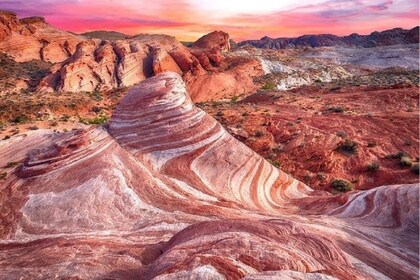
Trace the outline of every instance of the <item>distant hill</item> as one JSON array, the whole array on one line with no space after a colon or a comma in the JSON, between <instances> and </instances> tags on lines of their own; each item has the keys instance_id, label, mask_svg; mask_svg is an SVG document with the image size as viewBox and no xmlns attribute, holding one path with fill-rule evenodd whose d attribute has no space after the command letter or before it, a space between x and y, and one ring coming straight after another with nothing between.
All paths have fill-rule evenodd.
<instances>
[{"instance_id":1,"label":"distant hill","mask_svg":"<svg viewBox=\"0 0 420 280\"><path fill-rule=\"evenodd\" d=\"M261 38L260 40L249 40L238 43L240 46L247 45L251 45L259 48L272 49L282 49L289 48L310 47L337 46L347 46L364 47L366 48L380 46L385 46L401 44L419 43L419 28L418 26L410 30L406 30L401 28L396 28L380 32L375 31L368 35L361 35L354 33L348 36L344 36L342 37L330 34L310 35L305 35L295 38L271 38L266 36Z\"/></svg>"},{"instance_id":2,"label":"distant hill","mask_svg":"<svg viewBox=\"0 0 420 280\"><path fill-rule=\"evenodd\" d=\"M113 31L107 31L99 30L101 31L96 31L88 32L80 34L81 35L90 38L106 40L121 40L126 39L132 37L130 36L119 32Z\"/></svg>"}]
</instances>

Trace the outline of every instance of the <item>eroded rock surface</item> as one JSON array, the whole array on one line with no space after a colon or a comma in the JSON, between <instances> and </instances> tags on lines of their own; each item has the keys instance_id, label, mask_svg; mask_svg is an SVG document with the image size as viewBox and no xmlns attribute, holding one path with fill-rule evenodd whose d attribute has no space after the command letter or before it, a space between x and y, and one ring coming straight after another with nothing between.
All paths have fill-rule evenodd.
<instances>
[{"instance_id":1,"label":"eroded rock surface","mask_svg":"<svg viewBox=\"0 0 420 280\"><path fill-rule=\"evenodd\" d=\"M88 92L101 91L132 86L152 76L169 71L182 75L194 101L205 101L226 98L254 92L258 87L254 82L253 78L264 74L260 62L256 59L249 57L226 55L230 49L229 34L219 31L213 32L200 38L190 49L184 46L173 37L165 35L140 35L119 40L112 40L90 39L61 31L52 27L39 18L17 19L15 14L4 13L0 14L4 28L4 41L0 42L0 50L9 54L17 61L24 61L34 59L39 59L56 63L50 69L49 73L38 83L37 90L41 92ZM18 41L17 48L14 44ZM19 41L23 47L19 47ZM21 51L25 46L25 52Z\"/></svg>"},{"instance_id":2,"label":"eroded rock surface","mask_svg":"<svg viewBox=\"0 0 420 280\"><path fill-rule=\"evenodd\" d=\"M283 279L418 279L418 185L385 186L364 192L354 192L338 196L317 192L274 167L227 133L217 121L193 105L181 76L167 71L132 88L114 112L108 128L94 127L53 135L38 130L25 137L3 141L0 147L0 164L5 165L12 160L19 162L1 185L0 198L0 277L6 279L104 279Z\"/></svg>"},{"instance_id":3,"label":"eroded rock surface","mask_svg":"<svg viewBox=\"0 0 420 280\"><path fill-rule=\"evenodd\" d=\"M0 51L9 55L14 58L17 62L21 62L33 60L42 60L53 63L62 62L73 54L76 50L76 45L85 39L81 37L55 28L51 26L41 17L34 17L18 19L15 13L4 11L0 11Z\"/></svg>"},{"instance_id":4,"label":"eroded rock surface","mask_svg":"<svg viewBox=\"0 0 420 280\"><path fill-rule=\"evenodd\" d=\"M230 51L231 48L229 38L229 34L226 33L221 31L214 31L202 37L192 44L193 49L194 48L209 49L214 49L214 48L225 52Z\"/></svg>"}]
</instances>

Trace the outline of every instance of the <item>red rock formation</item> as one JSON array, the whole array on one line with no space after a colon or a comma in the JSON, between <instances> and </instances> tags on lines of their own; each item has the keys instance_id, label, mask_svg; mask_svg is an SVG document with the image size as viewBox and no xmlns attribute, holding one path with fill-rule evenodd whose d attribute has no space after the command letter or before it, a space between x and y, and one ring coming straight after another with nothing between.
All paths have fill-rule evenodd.
<instances>
[{"instance_id":1,"label":"red rock formation","mask_svg":"<svg viewBox=\"0 0 420 280\"><path fill-rule=\"evenodd\" d=\"M158 48L153 48L152 52L153 62L153 66L152 64L154 74L157 74L170 71L170 72L174 72L180 75L183 73L175 61L165 50Z\"/></svg>"},{"instance_id":2,"label":"red rock formation","mask_svg":"<svg viewBox=\"0 0 420 280\"><path fill-rule=\"evenodd\" d=\"M3 278L40 279L58 278L69 279L113 278L124 279L204 279L260 279L265 277L276 279L418 279L418 185L391 186L337 196L321 192L314 193L310 188L275 168L251 150L231 137L214 119L193 105L180 76L168 72L149 79L135 87L122 99L109 124L109 132L99 127L58 134L35 131L25 138L3 141L0 147L0 166L12 160L20 162L8 175L0 189L0 268Z\"/></svg>"},{"instance_id":3,"label":"red rock formation","mask_svg":"<svg viewBox=\"0 0 420 280\"><path fill-rule=\"evenodd\" d=\"M222 52L229 51L229 35L223 32L214 32L200 38L190 50L172 37L164 35L140 35L130 39L113 41L86 40L72 35L73 39L66 40L66 33L52 28L40 18L31 18L19 21L14 15L4 14L4 22L10 23L15 22L17 26L34 27L33 31L28 33L25 43L32 40L38 45L30 44L29 52L23 52L18 48L12 49L10 40L15 40L16 35L11 26L8 30L7 40L0 44L0 50L5 50L17 60L41 59L53 62L61 62L50 69L51 73L42 79L38 86L39 91L51 91L73 92L103 90L131 86L149 77L163 72L170 71L183 75L194 101L205 101L226 98L245 93L251 93L257 88L252 78L263 74L259 60L234 56L227 57Z\"/></svg>"},{"instance_id":4,"label":"red rock formation","mask_svg":"<svg viewBox=\"0 0 420 280\"><path fill-rule=\"evenodd\" d=\"M184 78L192 98L196 102L201 102L213 100L227 99L244 94L248 94L254 92L259 87L254 83L253 78L264 74L260 62L256 59L233 54L223 54L230 51L229 35L226 32L216 31L202 37L194 43L190 49L191 53L197 58L202 66L208 72L203 74L198 74L185 73Z\"/></svg>"},{"instance_id":5,"label":"red rock formation","mask_svg":"<svg viewBox=\"0 0 420 280\"><path fill-rule=\"evenodd\" d=\"M38 87L39 91L57 91L72 92L102 90L108 90L114 88L131 86L155 74L167 71L171 71L181 74L184 72L190 72L196 74L206 73L196 58L180 43L172 37L164 35L142 35L129 40L124 40L112 42L106 41L99 42L91 40L80 43L77 47L75 54L58 66L54 65L51 69L51 74L45 77L40 83Z\"/></svg>"},{"instance_id":6,"label":"red rock formation","mask_svg":"<svg viewBox=\"0 0 420 280\"><path fill-rule=\"evenodd\" d=\"M76 49L76 45L84 39L68 32L59 30L47 24L43 18L39 17L34 17L18 19L14 13L4 11L0 11L0 51L9 55L19 62L28 61L34 59L43 60L54 63L63 61L73 54Z\"/></svg>"},{"instance_id":7,"label":"red rock formation","mask_svg":"<svg viewBox=\"0 0 420 280\"><path fill-rule=\"evenodd\" d=\"M239 57L229 57L225 63L226 68L220 68L206 75L190 75L188 72L184 77L188 89L194 102L202 102L214 100L230 99L235 96L244 95L254 92L260 87L254 83L253 78L263 75L263 71L260 62L255 59L237 56Z\"/></svg>"},{"instance_id":8,"label":"red rock formation","mask_svg":"<svg viewBox=\"0 0 420 280\"><path fill-rule=\"evenodd\" d=\"M197 40L197 41L192 44L192 48L207 49L216 49L223 52L227 52L230 51L231 47L230 48L229 34L226 33L221 31L215 31L203 36Z\"/></svg>"}]
</instances>

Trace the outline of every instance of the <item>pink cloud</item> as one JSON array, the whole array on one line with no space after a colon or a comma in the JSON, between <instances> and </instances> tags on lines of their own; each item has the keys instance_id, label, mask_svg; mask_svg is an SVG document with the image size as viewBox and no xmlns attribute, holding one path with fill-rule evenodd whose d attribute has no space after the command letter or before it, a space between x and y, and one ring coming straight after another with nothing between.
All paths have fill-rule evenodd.
<instances>
[{"instance_id":1,"label":"pink cloud","mask_svg":"<svg viewBox=\"0 0 420 280\"><path fill-rule=\"evenodd\" d=\"M266 35L273 37L284 37L308 34L331 33L339 35L349 34L354 32L365 34L373 31L397 27L411 28L418 24L419 20L418 11L419 5L417 0L409 0L399 1L397 6L394 1L386 0L336 0L314 1L318 4L304 5L292 9L260 14L239 14L224 17L222 10L219 14L199 9L187 0L139 1L119 0L121 1L77 0L47 1L48 0L4 1L0 0L0 8L17 12L19 16L28 16L37 15L44 16L51 24L63 29L75 32L81 32L95 30L114 30L130 34L147 33L163 33L175 36L182 40L193 40L201 35L214 30L223 30L231 34L234 39L239 40L259 38Z\"/></svg>"}]
</instances>

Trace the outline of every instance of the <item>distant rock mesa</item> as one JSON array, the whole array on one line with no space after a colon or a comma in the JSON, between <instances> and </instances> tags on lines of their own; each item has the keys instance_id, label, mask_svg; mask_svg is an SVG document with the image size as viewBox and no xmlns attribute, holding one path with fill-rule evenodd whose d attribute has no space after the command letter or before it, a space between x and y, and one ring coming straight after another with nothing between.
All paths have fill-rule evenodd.
<instances>
[{"instance_id":1,"label":"distant rock mesa","mask_svg":"<svg viewBox=\"0 0 420 280\"><path fill-rule=\"evenodd\" d=\"M366 48L382 46L390 46L390 45L419 43L419 27L417 26L410 30L405 30L400 28L396 28L380 32L373 32L369 35L360 35L356 33L346 36L341 37L331 34L309 35L305 35L295 38L271 38L267 36L264 37L259 40L247 40L239 43L240 47L248 44L259 48L272 49L300 48L307 47L343 46L352 47L362 47Z\"/></svg>"}]
</instances>

